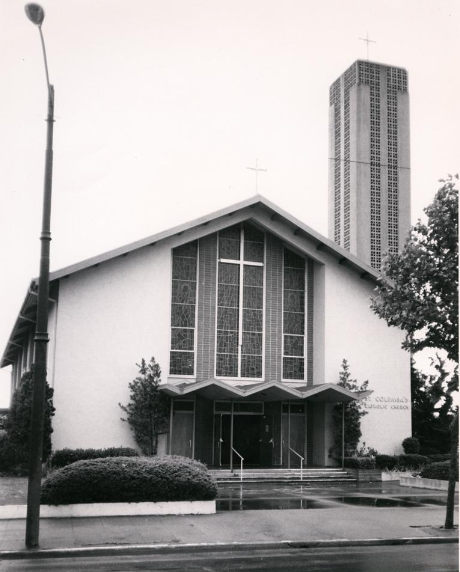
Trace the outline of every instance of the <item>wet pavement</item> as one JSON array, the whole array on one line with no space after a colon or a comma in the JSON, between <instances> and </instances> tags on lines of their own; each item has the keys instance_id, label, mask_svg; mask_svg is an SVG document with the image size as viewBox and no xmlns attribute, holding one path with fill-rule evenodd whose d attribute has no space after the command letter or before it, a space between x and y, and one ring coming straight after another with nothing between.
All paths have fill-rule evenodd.
<instances>
[{"instance_id":1,"label":"wet pavement","mask_svg":"<svg viewBox=\"0 0 460 572\"><path fill-rule=\"evenodd\" d=\"M443 491L437 491L407 487L402 487L396 482L383 482L379 483L367 483L363 485L343 485L339 486L319 487L291 484L263 484L259 483L235 484L220 484L216 504L218 512L246 510L253 510L330 509L345 505L360 507L387 508L416 508L434 506L442 507L446 505L447 492ZM458 505L458 495L456 495L456 505Z\"/></svg>"}]
</instances>

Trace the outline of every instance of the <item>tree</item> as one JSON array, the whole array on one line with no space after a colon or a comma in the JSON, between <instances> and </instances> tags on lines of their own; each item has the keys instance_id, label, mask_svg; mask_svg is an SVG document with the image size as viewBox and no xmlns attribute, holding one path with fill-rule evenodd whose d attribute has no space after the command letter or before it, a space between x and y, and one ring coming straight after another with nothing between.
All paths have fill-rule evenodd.
<instances>
[{"instance_id":1,"label":"tree","mask_svg":"<svg viewBox=\"0 0 460 572\"><path fill-rule=\"evenodd\" d=\"M450 449L449 440L450 426L454 418L454 412L452 394L447 391L448 383L452 383L452 379L457 375L457 367L450 374L446 368L446 361L437 355L431 362L435 370L434 374L428 375L415 368L414 360L411 360L411 384L412 406L412 435L420 440L421 454L448 453Z\"/></svg>"},{"instance_id":2,"label":"tree","mask_svg":"<svg viewBox=\"0 0 460 572\"><path fill-rule=\"evenodd\" d=\"M2 440L1 463L6 469L18 468L22 471L27 470L30 451L30 444L32 397L34 380L34 366L32 365L30 371L24 373L19 384L12 397L11 406L4 424L5 434ZM51 418L54 414L53 397L54 390L46 385L43 449L42 460L46 461L50 456L52 447L51 440L52 427Z\"/></svg>"},{"instance_id":3,"label":"tree","mask_svg":"<svg viewBox=\"0 0 460 572\"><path fill-rule=\"evenodd\" d=\"M333 428L334 446L336 453L342 450L342 415L344 415L344 440L345 456L349 456L356 453L357 447L362 434L361 429L361 418L369 412L364 410L362 401L353 401L345 402L344 405L338 404L334 406L332 415L333 421ZM356 379L352 379L347 359L342 361L342 369L339 374L339 380L338 385L354 392L360 392L367 391L368 387L368 380L359 385Z\"/></svg>"},{"instance_id":4,"label":"tree","mask_svg":"<svg viewBox=\"0 0 460 572\"><path fill-rule=\"evenodd\" d=\"M127 419L121 419L129 423L134 433L135 439L143 454L151 456L157 454L159 434L169 433L170 403L170 398L160 392L159 387L161 380L161 371L153 356L148 365L143 358L140 365L138 364L140 376L136 377L129 385L131 393L130 398L130 403L126 406L119 404L120 408L127 414Z\"/></svg>"},{"instance_id":5,"label":"tree","mask_svg":"<svg viewBox=\"0 0 460 572\"><path fill-rule=\"evenodd\" d=\"M456 186L457 175L444 180L431 205L426 208L427 223L417 222L400 253L388 253L383 262L382 273L377 288L377 296L373 298L371 307L378 316L386 320L389 325L398 327L407 333L402 347L414 352L427 348L445 349L448 359L458 362L458 190ZM453 528L454 497L457 450L456 426L458 428L458 412L451 426L451 448L452 454L446 514L446 528ZM450 380L439 376L432 386L430 391L433 401L444 392L447 396L458 389L458 376L455 371Z\"/></svg>"},{"instance_id":6,"label":"tree","mask_svg":"<svg viewBox=\"0 0 460 572\"><path fill-rule=\"evenodd\" d=\"M436 194L432 204L425 209L427 220L426 225L419 220L412 230L401 252L387 254L382 264L382 276L378 279L377 294L372 300L372 309L381 318L385 319L390 326L395 326L407 332L403 347L414 352L427 348L444 349L447 353L448 358L456 362L458 357L458 191L454 178L450 177Z\"/></svg>"}]
</instances>

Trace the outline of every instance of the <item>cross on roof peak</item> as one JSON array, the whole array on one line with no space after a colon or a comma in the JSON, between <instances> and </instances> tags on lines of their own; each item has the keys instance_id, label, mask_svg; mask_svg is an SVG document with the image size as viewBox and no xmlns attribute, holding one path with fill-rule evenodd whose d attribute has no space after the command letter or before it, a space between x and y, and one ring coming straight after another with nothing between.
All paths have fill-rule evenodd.
<instances>
[{"instance_id":1,"label":"cross on roof peak","mask_svg":"<svg viewBox=\"0 0 460 572\"><path fill-rule=\"evenodd\" d=\"M367 46L367 60L369 60L369 44L372 43L377 43L376 41L369 39L369 35L367 30L366 38L358 38L362 41L366 42Z\"/></svg>"}]
</instances>

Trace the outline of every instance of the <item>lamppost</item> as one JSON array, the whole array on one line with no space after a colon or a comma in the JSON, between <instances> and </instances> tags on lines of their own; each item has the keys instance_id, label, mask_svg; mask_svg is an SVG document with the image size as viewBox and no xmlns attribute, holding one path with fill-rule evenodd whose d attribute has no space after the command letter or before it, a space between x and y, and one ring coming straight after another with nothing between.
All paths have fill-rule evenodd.
<instances>
[{"instance_id":1,"label":"lamppost","mask_svg":"<svg viewBox=\"0 0 460 572\"><path fill-rule=\"evenodd\" d=\"M37 4L27 4L24 9L30 21L38 27L43 51L48 95L47 142L45 162L45 168L41 240L40 267L38 290L36 328L34 340L35 353L34 366L34 379L31 421L31 435L27 503L26 538L26 547L31 548L38 547L42 467L43 445L43 434L45 407L47 361L48 325L49 273L49 257L51 236L50 229L53 155L54 87L50 85L44 40L41 28L45 16L43 8Z\"/></svg>"}]
</instances>

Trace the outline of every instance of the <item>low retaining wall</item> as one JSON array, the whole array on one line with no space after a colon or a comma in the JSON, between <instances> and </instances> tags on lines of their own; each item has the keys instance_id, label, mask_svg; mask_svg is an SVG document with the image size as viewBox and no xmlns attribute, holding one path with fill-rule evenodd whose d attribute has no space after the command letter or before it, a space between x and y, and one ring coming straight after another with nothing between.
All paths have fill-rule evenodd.
<instances>
[{"instance_id":1,"label":"low retaining wall","mask_svg":"<svg viewBox=\"0 0 460 572\"><path fill-rule=\"evenodd\" d=\"M67 505L41 505L40 512L40 518L98 517L121 516L147 516L216 514L216 500L212 501L188 501L166 502L120 503L71 504ZM0 520L15 519L26 519L27 505L8 505L0 507Z\"/></svg>"},{"instance_id":2,"label":"low retaining wall","mask_svg":"<svg viewBox=\"0 0 460 572\"><path fill-rule=\"evenodd\" d=\"M378 469L364 469L348 468L346 467L345 469L348 474L352 476L356 479L358 483L365 482L378 482L382 481L382 471Z\"/></svg>"},{"instance_id":3,"label":"low retaining wall","mask_svg":"<svg viewBox=\"0 0 460 572\"><path fill-rule=\"evenodd\" d=\"M448 481L444 480L434 479L430 479L418 477L400 477L400 485L403 486L430 489L448 491ZM455 490L457 493L459 489L457 481L455 488Z\"/></svg>"}]
</instances>

